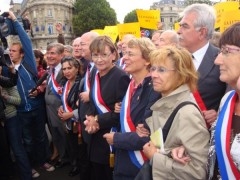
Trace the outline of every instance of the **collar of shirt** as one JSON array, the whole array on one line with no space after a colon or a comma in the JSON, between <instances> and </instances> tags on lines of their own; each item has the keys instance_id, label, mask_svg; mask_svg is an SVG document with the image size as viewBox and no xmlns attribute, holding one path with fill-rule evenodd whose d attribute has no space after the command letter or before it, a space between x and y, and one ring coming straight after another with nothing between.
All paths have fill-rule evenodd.
<instances>
[{"instance_id":1,"label":"collar of shirt","mask_svg":"<svg viewBox=\"0 0 240 180\"><path fill-rule=\"evenodd\" d=\"M56 78L58 74L61 69L61 63L58 64L58 65L53 68L55 68L54 77L55 78Z\"/></svg>"},{"instance_id":2,"label":"collar of shirt","mask_svg":"<svg viewBox=\"0 0 240 180\"><path fill-rule=\"evenodd\" d=\"M203 57L204 57L207 50L209 46L209 41L208 43L204 45L204 46L193 53L192 54L194 57L194 62L193 60L196 69L198 69L203 59Z\"/></svg>"}]
</instances>

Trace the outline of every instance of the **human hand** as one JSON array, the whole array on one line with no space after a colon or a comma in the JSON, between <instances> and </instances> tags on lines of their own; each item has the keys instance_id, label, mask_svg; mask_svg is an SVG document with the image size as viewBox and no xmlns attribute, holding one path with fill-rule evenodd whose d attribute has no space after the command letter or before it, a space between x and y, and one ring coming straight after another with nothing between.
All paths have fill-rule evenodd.
<instances>
[{"instance_id":1,"label":"human hand","mask_svg":"<svg viewBox=\"0 0 240 180\"><path fill-rule=\"evenodd\" d=\"M82 102L87 103L85 102L89 102L89 91L85 91L87 92L83 92L79 94L79 96Z\"/></svg>"},{"instance_id":2,"label":"human hand","mask_svg":"<svg viewBox=\"0 0 240 180\"><path fill-rule=\"evenodd\" d=\"M8 18L14 21L15 20L17 19L13 12L12 11L8 11L9 15Z\"/></svg>"},{"instance_id":3,"label":"human hand","mask_svg":"<svg viewBox=\"0 0 240 180\"><path fill-rule=\"evenodd\" d=\"M181 146L177 147L173 149L172 148L171 155L173 159L174 160L178 162L184 164L182 165L186 165L191 159L187 153L186 152L184 146Z\"/></svg>"},{"instance_id":4,"label":"human hand","mask_svg":"<svg viewBox=\"0 0 240 180\"><path fill-rule=\"evenodd\" d=\"M59 21L55 26L56 29L59 34L61 34L63 29L63 27L61 23Z\"/></svg>"},{"instance_id":5,"label":"human hand","mask_svg":"<svg viewBox=\"0 0 240 180\"><path fill-rule=\"evenodd\" d=\"M103 135L103 138L105 138L109 145L113 145L113 141L114 135L116 133L112 132L111 133L107 133Z\"/></svg>"},{"instance_id":6,"label":"human hand","mask_svg":"<svg viewBox=\"0 0 240 180\"><path fill-rule=\"evenodd\" d=\"M114 113L115 112L116 113L120 113L121 107L121 102L119 102L115 103Z\"/></svg>"},{"instance_id":7,"label":"human hand","mask_svg":"<svg viewBox=\"0 0 240 180\"><path fill-rule=\"evenodd\" d=\"M203 116L208 125L212 125L213 121L214 123L217 118L217 112L213 109L210 110L207 110L202 112L203 114Z\"/></svg>"},{"instance_id":8,"label":"human hand","mask_svg":"<svg viewBox=\"0 0 240 180\"><path fill-rule=\"evenodd\" d=\"M145 155L148 159L151 159L153 156L157 151L157 149L151 141L150 141L143 146L143 151Z\"/></svg>"},{"instance_id":9,"label":"human hand","mask_svg":"<svg viewBox=\"0 0 240 180\"><path fill-rule=\"evenodd\" d=\"M149 133L148 129L145 128L143 124L138 124L136 128L136 133L141 137L147 137L150 135L150 131Z\"/></svg>"},{"instance_id":10,"label":"human hand","mask_svg":"<svg viewBox=\"0 0 240 180\"><path fill-rule=\"evenodd\" d=\"M86 120L84 121L84 125L86 126L85 130L90 134L96 133L99 129L99 125L98 122L95 121L95 117L91 115L90 116L86 115L85 118L86 116Z\"/></svg>"}]
</instances>

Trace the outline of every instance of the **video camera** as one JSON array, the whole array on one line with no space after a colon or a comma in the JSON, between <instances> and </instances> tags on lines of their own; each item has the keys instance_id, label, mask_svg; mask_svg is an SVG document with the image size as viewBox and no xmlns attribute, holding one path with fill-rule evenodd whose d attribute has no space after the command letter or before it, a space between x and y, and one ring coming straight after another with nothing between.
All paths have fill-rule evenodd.
<instances>
[{"instance_id":1,"label":"video camera","mask_svg":"<svg viewBox=\"0 0 240 180\"><path fill-rule=\"evenodd\" d=\"M12 63L9 55L7 51L5 50L0 46L0 66L8 66L9 67Z\"/></svg>"},{"instance_id":2,"label":"video camera","mask_svg":"<svg viewBox=\"0 0 240 180\"><path fill-rule=\"evenodd\" d=\"M17 34L13 26L12 21L13 20L6 18L10 15L9 14L8 12L5 12L0 15L0 38L5 37L7 37L9 35L17 35ZM30 19L20 17L19 15L17 18L17 20L21 23L24 29L24 30L29 31L31 28L31 24L29 20Z\"/></svg>"}]
</instances>

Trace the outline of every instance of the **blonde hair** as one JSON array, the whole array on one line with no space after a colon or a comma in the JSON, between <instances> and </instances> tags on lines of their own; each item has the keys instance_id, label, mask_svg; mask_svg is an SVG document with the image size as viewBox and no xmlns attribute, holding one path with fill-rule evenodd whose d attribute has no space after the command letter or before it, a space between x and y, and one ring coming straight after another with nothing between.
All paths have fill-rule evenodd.
<instances>
[{"instance_id":1,"label":"blonde hair","mask_svg":"<svg viewBox=\"0 0 240 180\"><path fill-rule=\"evenodd\" d=\"M166 46L155 50L150 53L150 60L151 64L157 64L157 65L163 62L164 63L168 60L172 61L174 65L174 69L175 69L178 75L178 81L176 85L176 87L178 87L184 84L187 84L191 91L195 91L197 89L197 85L198 75L193 63L192 60L190 53L184 48L182 48L171 46Z\"/></svg>"}]
</instances>

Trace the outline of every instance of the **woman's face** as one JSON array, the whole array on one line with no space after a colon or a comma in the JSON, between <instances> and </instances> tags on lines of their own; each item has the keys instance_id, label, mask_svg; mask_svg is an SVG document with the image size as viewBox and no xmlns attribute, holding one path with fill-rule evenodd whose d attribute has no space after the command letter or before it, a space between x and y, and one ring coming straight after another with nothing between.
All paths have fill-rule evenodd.
<instances>
[{"instance_id":1,"label":"woman's face","mask_svg":"<svg viewBox=\"0 0 240 180\"><path fill-rule=\"evenodd\" d=\"M146 70L148 65L151 63L149 62L147 62L142 56L142 54L140 48L127 48L125 53L124 54L123 59L124 57L125 68L124 70L128 73L133 75L136 74L144 69Z\"/></svg>"},{"instance_id":2,"label":"woman's face","mask_svg":"<svg viewBox=\"0 0 240 180\"><path fill-rule=\"evenodd\" d=\"M92 59L94 63L100 74L100 75L104 75L108 73L113 66L113 60L114 60L116 56L115 54L111 52L110 48L107 46L106 45L104 52L100 53L92 52Z\"/></svg>"},{"instance_id":3,"label":"woman's face","mask_svg":"<svg viewBox=\"0 0 240 180\"><path fill-rule=\"evenodd\" d=\"M69 80L75 80L76 77L78 73L78 69L69 62L67 61L68 62L64 62L62 65L62 69L64 77L65 77Z\"/></svg>"},{"instance_id":4,"label":"woman's face","mask_svg":"<svg viewBox=\"0 0 240 180\"><path fill-rule=\"evenodd\" d=\"M153 83L153 87L155 91L159 92L163 95L161 96L166 96L176 89L177 85L178 74L177 73L174 66L173 62L169 58L164 61L166 62L161 62L156 64L152 64L152 66L150 69L152 79Z\"/></svg>"},{"instance_id":5,"label":"woman's face","mask_svg":"<svg viewBox=\"0 0 240 180\"><path fill-rule=\"evenodd\" d=\"M237 81L240 75L240 48L236 46L232 45L224 45L226 46L222 46L220 54L219 54L215 60L215 64L218 65L219 65L220 71L220 80L223 82L225 82L231 86L231 87L236 88Z\"/></svg>"}]
</instances>

